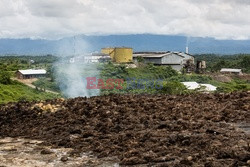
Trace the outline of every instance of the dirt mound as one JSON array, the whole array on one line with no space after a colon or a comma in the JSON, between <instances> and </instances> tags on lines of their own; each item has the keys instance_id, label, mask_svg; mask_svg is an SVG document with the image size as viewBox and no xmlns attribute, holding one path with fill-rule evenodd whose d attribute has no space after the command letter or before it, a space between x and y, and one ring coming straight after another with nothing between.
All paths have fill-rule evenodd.
<instances>
[{"instance_id":1,"label":"dirt mound","mask_svg":"<svg viewBox=\"0 0 250 167\"><path fill-rule=\"evenodd\" d=\"M233 79L229 76L227 75L223 75L219 74L221 75L212 75L212 78L217 81L222 82L226 82L224 83L228 82L231 82L232 80Z\"/></svg>"},{"instance_id":2,"label":"dirt mound","mask_svg":"<svg viewBox=\"0 0 250 167\"><path fill-rule=\"evenodd\" d=\"M78 98L66 100L51 100L37 103L33 102L27 102L11 103L0 106L0 137L18 137L22 136L34 139L45 140L47 145L72 148L76 150L71 153L78 155L82 152L91 152L99 158L117 156L120 164L127 165L145 164L159 166L189 166L193 165L212 166L245 166L249 163L250 157L250 135L237 128L238 123L246 125L250 122L250 93L244 92L243 93L221 94L200 94L180 96L149 96L117 95L87 98ZM44 106L50 105L56 106L56 110L50 111L51 107L47 107L45 111L40 103Z\"/></svg>"}]
</instances>

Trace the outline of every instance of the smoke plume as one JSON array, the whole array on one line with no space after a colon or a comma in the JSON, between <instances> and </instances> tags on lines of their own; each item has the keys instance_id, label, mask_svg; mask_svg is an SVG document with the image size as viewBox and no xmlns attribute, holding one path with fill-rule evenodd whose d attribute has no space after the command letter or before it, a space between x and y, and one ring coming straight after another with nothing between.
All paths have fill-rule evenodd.
<instances>
[{"instance_id":1,"label":"smoke plume","mask_svg":"<svg viewBox=\"0 0 250 167\"><path fill-rule=\"evenodd\" d=\"M99 91L97 90L88 90L87 87L86 78L89 77L97 77L99 76L99 72L97 68L97 64L95 63L86 62L85 57L89 55L85 53L87 43L82 39L80 38L74 38L74 41L64 41L64 44L60 45L58 48L60 52L66 51L65 52L65 54L61 54L58 61L54 64L54 71L56 75L56 81L58 84L64 96L69 97L67 98L82 97L87 97L99 95Z\"/></svg>"}]
</instances>

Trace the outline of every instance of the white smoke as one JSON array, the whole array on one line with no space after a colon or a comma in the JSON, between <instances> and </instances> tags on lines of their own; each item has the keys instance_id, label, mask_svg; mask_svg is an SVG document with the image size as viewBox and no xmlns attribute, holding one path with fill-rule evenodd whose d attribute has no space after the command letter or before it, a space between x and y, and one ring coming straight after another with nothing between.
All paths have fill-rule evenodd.
<instances>
[{"instance_id":1,"label":"white smoke","mask_svg":"<svg viewBox=\"0 0 250 167\"><path fill-rule=\"evenodd\" d=\"M188 36L186 38L186 47L189 47L190 39L192 37Z\"/></svg>"},{"instance_id":2,"label":"white smoke","mask_svg":"<svg viewBox=\"0 0 250 167\"><path fill-rule=\"evenodd\" d=\"M87 83L86 78L89 77L97 77L99 76L99 72L97 68L97 64L93 63L86 62L84 58L87 55L84 50L86 50L86 42L82 39L78 38L80 39L75 38L74 41L64 41L63 45L60 45L59 50L60 51L65 51L65 54L60 55L59 57L59 61L54 64L54 71L56 75L56 81L59 85L61 91L62 91L63 95L69 98L80 97L87 97L99 95L99 90L88 90L87 87ZM64 45L64 44L68 44L69 45Z\"/></svg>"}]
</instances>

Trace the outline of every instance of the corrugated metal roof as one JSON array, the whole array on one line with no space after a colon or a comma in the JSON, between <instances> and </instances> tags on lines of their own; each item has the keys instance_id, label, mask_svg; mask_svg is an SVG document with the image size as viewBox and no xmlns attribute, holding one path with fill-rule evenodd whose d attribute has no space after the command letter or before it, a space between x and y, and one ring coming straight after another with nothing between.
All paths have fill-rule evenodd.
<instances>
[{"instance_id":1,"label":"corrugated metal roof","mask_svg":"<svg viewBox=\"0 0 250 167\"><path fill-rule=\"evenodd\" d=\"M133 54L133 57L141 57L154 58L160 58L164 56L166 56L166 54Z\"/></svg>"},{"instance_id":2,"label":"corrugated metal roof","mask_svg":"<svg viewBox=\"0 0 250 167\"><path fill-rule=\"evenodd\" d=\"M234 72L239 73L243 70L239 69L235 69L227 68L222 68L220 72Z\"/></svg>"},{"instance_id":3,"label":"corrugated metal roof","mask_svg":"<svg viewBox=\"0 0 250 167\"><path fill-rule=\"evenodd\" d=\"M172 52L174 53L182 56L185 57L189 56L190 57L195 57L190 54L182 52Z\"/></svg>"},{"instance_id":4,"label":"corrugated metal roof","mask_svg":"<svg viewBox=\"0 0 250 167\"><path fill-rule=\"evenodd\" d=\"M35 75L42 74L46 74L46 70L42 69L37 70L29 69L27 70L18 70L21 74L26 75Z\"/></svg>"},{"instance_id":5,"label":"corrugated metal roof","mask_svg":"<svg viewBox=\"0 0 250 167\"><path fill-rule=\"evenodd\" d=\"M170 53L170 51L157 51L151 52L153 51L149 52L151 51L147 52L134 52L134 54L163 54Z\"/></svg>"},{"instance_id":6,"label":"corrugated metal roof","mask_svg":"<svg viewBox=\"0 0 250 167\"><path fill-rule=\"evenodd\" d=\"M134 53L133 56L134 57L138 57L153 58L161 58L168 55L174 54L181 57L185 57L181 55L173 52L136 52L138 53Z\"/></svg>"}]
</instances>

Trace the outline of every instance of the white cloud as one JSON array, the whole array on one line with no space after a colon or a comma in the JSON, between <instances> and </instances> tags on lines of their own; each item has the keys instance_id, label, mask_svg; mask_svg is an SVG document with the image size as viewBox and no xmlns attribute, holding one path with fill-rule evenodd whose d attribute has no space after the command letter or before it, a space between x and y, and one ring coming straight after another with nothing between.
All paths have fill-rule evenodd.
<instances>
[{"instance_id":1,"label":"white cloud","mask_svg":"<svg viewBox=\"0 0 250 167\"><path fill-rule=\"evenodd\" d=\"M51 39L80 34L89 34L93 35L98 34L119 34L142 33L165 34L175 35L177 34L190 36L209 37L213 37L221 39L250 39L250 21L248 17L250 14L250 0L210 0L206 1L194 0L41 0L0 0L0 38L46 38Z\"/></svg>"}]
</instances>

